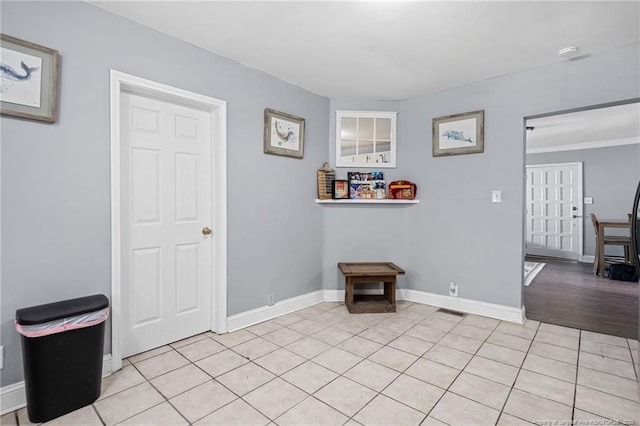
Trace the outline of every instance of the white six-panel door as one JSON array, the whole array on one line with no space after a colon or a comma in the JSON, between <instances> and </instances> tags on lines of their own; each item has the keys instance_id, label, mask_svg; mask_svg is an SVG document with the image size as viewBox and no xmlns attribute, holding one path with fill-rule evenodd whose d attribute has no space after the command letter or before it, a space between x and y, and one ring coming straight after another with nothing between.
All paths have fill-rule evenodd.
<instances>
[{"instance_id":1,"label":"white six-panel door","mask_svg":"<svg viewBox=\"0 0 640 426\"><path fill-rule=\"evenodd\" d=\"M526 245L526 253L530 255L548 256L571 259L580 259L582 252L582 163L564 163L563 164L527 165Z\"/></svg>"},{"instance_id":2,"label":"white six-panel door","mask_svg":"<svg viewBox=\"0 0 640 426\"><path fill-rule=\"evenodd\" d=\"M121 152L122 293L122 357L128 356L206 331L211 329L212 253L213 234L205 235L206 229L212 227L211 113L145 96L122 92L121 97Z\"/></svg>"}]
</instances>

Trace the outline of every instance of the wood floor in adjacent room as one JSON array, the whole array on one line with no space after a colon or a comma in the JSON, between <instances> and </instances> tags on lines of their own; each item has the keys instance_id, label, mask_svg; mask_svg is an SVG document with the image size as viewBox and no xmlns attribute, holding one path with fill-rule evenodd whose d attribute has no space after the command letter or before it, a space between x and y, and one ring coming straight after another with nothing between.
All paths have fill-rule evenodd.
<instances>
[{"instance_id":1,"label":"wood floor in adjacent room","mask_svg":"<svg viewBox=\"0 0 640 426\"><path fill-rule=\"evenodd\" d=\"M591 264L545 258L541 259L527 257L527 261L543 262L547 264L529 286L525 287L524 298L526 317L533 320L634 339L638 339L638 311L639 283L617 281L594 276Z\"/></svg>"}]
</instances>

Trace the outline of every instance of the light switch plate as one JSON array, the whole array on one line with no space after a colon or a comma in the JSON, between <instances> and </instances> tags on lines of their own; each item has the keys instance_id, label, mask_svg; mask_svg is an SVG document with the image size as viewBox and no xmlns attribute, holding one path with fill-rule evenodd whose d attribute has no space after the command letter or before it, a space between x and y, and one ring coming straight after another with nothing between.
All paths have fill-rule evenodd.
<instances>
[{"instance_id":1,"label":"light switch plate","mask_svg":"<svg viewBox=\"0 0 640 426\"><path fill-rule=\"evenodd\" d=\"M493 190L492 193L492 202L496 203L500 203L501 201L501 190Z\"/></svg>"},{"instance_id":2,"label":"light switch plate","mask_svg":"<svg viewBox=\"0 0 640 426\"><path fill-rule=\"evenodd\" d=\"M585 197L584 200L584 204L593 204L593 197Z\"/></svg>"}]
</instances>

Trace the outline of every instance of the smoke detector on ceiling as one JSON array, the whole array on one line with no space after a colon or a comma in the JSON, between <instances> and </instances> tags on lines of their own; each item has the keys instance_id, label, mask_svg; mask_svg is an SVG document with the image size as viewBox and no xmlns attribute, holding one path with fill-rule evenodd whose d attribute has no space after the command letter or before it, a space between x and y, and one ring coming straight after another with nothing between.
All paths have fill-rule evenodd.
<instances>
[{"instance_id":1,"label":"smoke detector on ceiling","mask_svg":"<svg viewBox=\"0 0 640 426\"><path fill-rule=\"evenodd\" d=\"M568 47L566 47L561 49L558 51L558 55L563 58L570 58L576 56L578 53L578 47L572 46Z\"/></svg>"}]
</instances>

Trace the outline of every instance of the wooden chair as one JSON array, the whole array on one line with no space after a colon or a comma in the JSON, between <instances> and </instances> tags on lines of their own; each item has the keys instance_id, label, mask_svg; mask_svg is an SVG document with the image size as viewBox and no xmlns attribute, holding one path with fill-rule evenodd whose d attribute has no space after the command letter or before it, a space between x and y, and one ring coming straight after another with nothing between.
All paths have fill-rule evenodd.
<instances>
[{"instance_id":1,"label":"wooden chair","mask_svg":"<svg viewBox=\"0 0 640 426\"><path fill-rule=\"evenodd\" d=\"M630 253L632 253L630 236L613 236L604 234L604 229L601 228L598 220L595 214L591 213L590 216L593 224L596 237L596 251L593 270L596 276L603 276L605 264L620 263L632 264ZM624 257L620 256L605 255L605 245L612 245L623 246L624 250Z\"/></svg>"}]
</instances>

